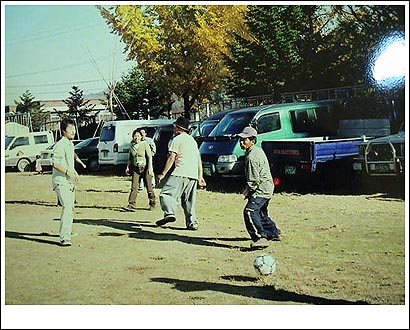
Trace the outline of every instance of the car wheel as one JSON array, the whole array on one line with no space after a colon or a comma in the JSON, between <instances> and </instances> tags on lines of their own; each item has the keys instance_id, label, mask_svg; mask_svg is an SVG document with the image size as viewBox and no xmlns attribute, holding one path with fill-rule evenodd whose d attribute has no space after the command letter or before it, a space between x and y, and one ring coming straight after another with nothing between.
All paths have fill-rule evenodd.
<instances>
[{"instance_id":1,"label":"car wheel","mask_svg":"<svg viewBox=\"0 0 410 330\"><path fill-rule=\"evenodd\" d=\"M25 158L18 160L18 162L17 167L20 172L27 172L29 170L29 166L31 163L29 159Z\"/></svg>"},{"instance_id":2,"label":"car wheel","mask_svg":"<svg viewBox=\"0 0 410 330\"><path fill-rule=\"evenodd\" d=\"M92 159L89 161L88 168L91 172L95 172L99 170L100 167L97 159Z\"/></svg>"}]
</instances>

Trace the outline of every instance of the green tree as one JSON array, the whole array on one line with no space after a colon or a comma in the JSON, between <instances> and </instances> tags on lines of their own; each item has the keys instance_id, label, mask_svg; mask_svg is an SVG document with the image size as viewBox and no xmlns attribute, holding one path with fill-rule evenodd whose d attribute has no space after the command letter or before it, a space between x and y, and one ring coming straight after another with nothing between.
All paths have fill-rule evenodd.
<instances>
[{"instance_id":1,"label":"green tree","mask_svg":"<svg viewBox=\"0 0 410 330\"><path fill-rule=\"evenodd\" d=\"M169 95L165 95L145 77L144 73L138 66L134 66L124 75L122 77L120 82L115 85L115 93L123 106L131 118L133 119L159 118L164 109L170 109L172 102ZM117 106L114 110L118 118L123 118L124 116L121 110Z\"/></svg>"},{"instance_id":2,"label":"green tree","mask_svg":"<svg viewBox=\"0 0 410 330\"><path fill-rule=\"evenodd\" d=\"M28 89L20 97L20 101L14 100L16 107L16 112L23 114L29 114L31 117L31 122L33 131L38 131L42 129L44 122L48 119L48 114L44 112L43 108L44 104L41 104L40 101L36 101L34 97Z\"/></svg>"},{"instance_id":3,"label":"green tree","mask_svg":"<svg viewBox=\"0 0 410 330\"><path fill-rule=\"evenodd\" d=\"M255 40L245 40L239 37L233 47L233 58L227 60L232 73L227 83L228 91L235 96L244 96L266 94L283 91L293 91L336 87L361 84L368 80L369 68L378 44L382 38L396 31L404 31L404 6L293 6L250 6L247 16L247 22Z\"/></svg>"},{"instance_id":4,"label":"green tree","mask_svg":"<svg viewBox=\"0 0 410 330\"><path fill-rule=\"evenodd\" d=\"M359 84L367 82L372 83L371 68L380 43L386 38L394 34L404 36L405 21L404 6L377 5L367 6L360 6L346 5L344 6L331 6L329 15L333 20L331 26L334 28L327 34L327 52L337 53L338 57L333 64L327 67L322 67L325 77L335 76L343 84Z\"/></svg>"},{"instance_id":5,"label":"green tree","mask_svg":"<svg viewBox=\"0 0 410 330\"><path fill-rule=\"evenodd\" d=\"M220 90L222 81L229 73L225 65L224 56L230 56L230 50L228 46L234 39L235 34L245 37L247 33L244 14L247 10L247 6L198 5L166 6L162 5L154 6L122 6L107 7L97 6L114 33L120 35L125 44L128 55L128 59L137 61L138 65L145 73L148 80L160 88L163 94L168 95L174 94L184 100L184 108L185 116L189 117L190 110L196 101L210 96L212 92Z\"/></svg>"},{"instance_id":6,"label":"green tree","mask_svg":"<svg viewBox=\"0 0 410 330\"><path fill-rule=\"evenodd\" d=\"M254 37L251 41L238 37L236 43L231 47L234 55L232 59L227 59L232 74L227 84L229 92L235 96L246 96L277 93L281 91L306 90L316 87L317 66L321 61L320 51L323 43L322 31L326 23L322 22L318 11L319 7L307 5L301 6L292 5L288 6L249 6L249 11L247 15L247 23L251 32Z\"/></svg>"},{"instance_id":7,"label":"green tree","mask_svg":"<svg viewBox=\"0 0 410 330\"><path fill-rule=\"evenodd\" d=\"M92 117L90 114L93 109L94 109L95 105L89 105L90 100L85 100L83 97L83 91L77 86L72 86L72 91L69 92L70 97L62 101L68 106L68 110L59 114L61 118L68 117L76 118L77 125L86 125L95 122L95 113Z\"/></svg>"}]
</instances>

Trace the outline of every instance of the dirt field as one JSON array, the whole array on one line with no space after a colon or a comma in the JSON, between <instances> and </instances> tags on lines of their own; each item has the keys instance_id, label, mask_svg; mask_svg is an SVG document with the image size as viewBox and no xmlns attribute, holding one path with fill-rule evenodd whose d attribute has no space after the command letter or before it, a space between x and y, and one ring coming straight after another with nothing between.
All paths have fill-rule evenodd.
<instances>
[{"instance_id":1,"label":"dirt field","mask_svg":"<svg viewBox=\"0 0 410 330\"><path fill-rule=\"evenodd\" d=\"M163 322L170 327L175 320L177 328L184 328L185 314L202 316L187 327L204 327L219 318L220 327L224 327L223 318L232 319L226 326L247 327L261 326L268 312L273 323L264 324L268 328L292 326L298 321L307 326L307 320L319 309L318 305L349 306L360 305L348 311L358 327L362 318L370 328L374 319L381 326L390 319L382 317L384 310L364 309L366 305L378 306L389 305L396 307L400 318L408 300L405 283L408 275L405 271L407 237L405 233L406 203L403 198L377 193L369 195L348 195L280 193L274 195L269 210L284 235L281 242L272 242L266 251L277 258L278 266L274 275L258 278L253 268L253 260L262 251L249 251L249 239L242 220L243 196L233 191L223 192L210 189L198 191L197 210L201 228L197 231L185 231L181 209L176 223L166 228L157 228L154 222L163 216L160 207L150 212L145 190L138 195L139 209L135 212L124 211L129 191L129 178L109 174L83 175L77 191L77 201L73 230L80 234L73 238L73 247L59 247L58 242L58 228L61 209L51 188L51 174L43 174L7 172L3 176L4 202L2 222L3 232L5 306L13 317L22 317L20 312L13 313L13 306L23 305L51 307L74 305L111 306L108 314L121 313L116 318L118 327L154 327ZM274 318L287 312L290 307L315 306L315 310L297 310L301 318L294 318L292 309L285 325ZM107 320L101 326L113 327L113 321L102 308L97 315L87 309L86 315L95 317L94 321ZM47 315L37 326L44 326L59 310L44 314L36 309L29 324L33 325L37 315ZM337 311L327 310L321 320L332 328L333 316L344 319ZM203 316L206 306L213 307L211 316ZM261 312L261 320L248 317ZM153 323L142 323L149 314ZM111 305L125 305L118 311ZM200 304L202 309L187 309ZM226 307L221 314L217 306ZM182 312L171 307L184 307ZM238 306L247 307L245 314ZM263 309L253 310L250 305Z\"/></svg>"}]
</instances>

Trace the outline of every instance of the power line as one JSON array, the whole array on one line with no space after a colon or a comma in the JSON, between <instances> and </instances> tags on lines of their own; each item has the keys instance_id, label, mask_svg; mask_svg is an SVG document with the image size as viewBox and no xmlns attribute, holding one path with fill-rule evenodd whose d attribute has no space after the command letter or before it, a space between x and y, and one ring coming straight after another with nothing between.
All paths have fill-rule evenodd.
<instances>
[{"instance_id":1,"label":"power line","mask_svg":"<svg viewBox=\"0 0 410 330\"><path fill-rule=\"evenodd\" d=\"M46 91L41 91L35 93L42 94L55 94L68 93L70 92L66 90L64 91L56 91L52 92ZM91 89L86 91L87 93L94 92L103 92L103 89L101 88ZM19 95L22 93L16 92L12 92L7 94L11 95Z\"/></svg>"},{"instance_id":2,"label":"power line","mask_svg":"<svg viewBox=\"0 0 410 330\"><path fill-rule=\"evenodd\" d=\"M63 70L67 69L71 69L76 66L80 66L82 65L89 64L89 62L87 61L85 62L81 62L58 68L51 69L47 70L43 70L29 73L25 73L13 75L9 75L5 77L6 79L9 78L21 77L22 76L34 75L47 72L54 72ZM105 59L110 58L112 57L110 55L106 55L108 56L101 57L97 60L101 60Z\"/></svg>"},{"instance_id":3,"label":"power line","mask_svg":"<svg viewBox=\"0 0 410 330\"><path fill-rule=\"evenodd\" d=\"M5 87L8 88L17 88L34 87L41 87L54 86L72 84L88 83L93 82L100 82L103 80L99 79L95 79L97 80L76 81L72 82L58 83L47 84L29 85L9 85Z\"/></svg>"},{"instance_id":4,"label":"power line","mask_svg":"<svg viewBox=\"0 0 410 330\"><path fill-rule=\"evenodd\" d=\"M35 41L43 39L51 38L62 35L70 33L77 31L82 31L80 30L88 29L99 26L99 24L95 24L87 26L72 29L70 30L60 32L56 31L55 30L52 34L41 36L35 36L31 38L21 40L13 41L6 43L7 47L23 43L26 43Z\"/></svg>"}]
</instances>

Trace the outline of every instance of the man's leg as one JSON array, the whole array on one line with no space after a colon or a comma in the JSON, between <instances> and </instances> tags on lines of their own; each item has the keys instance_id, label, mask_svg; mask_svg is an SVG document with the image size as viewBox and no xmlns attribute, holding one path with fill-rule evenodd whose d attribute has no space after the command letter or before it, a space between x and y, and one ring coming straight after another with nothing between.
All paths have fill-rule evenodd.
<instances>
[{"instance_id":1,"label":"man's leg","mask_svg":"<svg viewBox=\"0 0 410 330\"><path fill-rule=\"evenodd\" d=\"M56 185L54 189L62 206L62 210L60 220L59 230L59 234L60 242L71 242L71 238L73 218L74 214L75 190L74 186L68 184L64 185Z\"/></svg>"},{"instance_id":2,"label":"man's leg","mask_svg":"<svg viewBox=\"0 0 410 330\"><path fill-rule=\"evenodd\" d=\"M164 185L159 196L160 203L162 210L164 214L164 218L156 222L156 226L161 226L167 223L176 221L177 201L179 199L182 192L182 181L180 177L173 176L169 176Z\"/></svg>"},{"instance_id":3,"label":"man's leg","mask_svg":"<svg viewBox=\"0 0 410 330\"><path fill-rule=\"evenodd\" d=\"M139 185L140 174L133 171L132 175L131 188L131 189L128 200L128 206L131 206L132 208L136 208L136 201L138 193Z\"/></svg>"},{"instance_id":4,"label":"man's leg","mask_svg":"<svg viewBox=\"0 0 410 330\"><path fill-rule=\"evenodd\" d=\"M156 197L153 189L152 182L152 176L149 175L147 170L142 174L143 176L143 181L146 186L147 189L147 193L149 201L149 205L151 206L155 206L156 204Z\"/></svg>"},{"instance_id":5,"label":"man's leg","mask_svg":"<svg viewBox=\"0 0 410 330\"><path fill-rule=\"evenodd\" d=\"M189 229L194 230L198 230L198 221L196 217L196 202L197 184L197 180L187 178L183 178L184 182L183 192L181 196L181 205L184 211L186 226Z\"/></svg>"},{"instance_id":6,"label":"man's leg","mask_svg":"<svg viewBox=\"0 0 410 330\"><path fill-rule=\"evenodd\" d=\"M243 213L246 228L253 242L251 245L252 248L264 248L269 246L267 239L268 234L264 229L262 223L262 219L260 211L266 201L266 198L260 198L249 197Z\"/></svg>"},{"instance_id":7,"label":"man's leg","mask_svg":"<svg viewBox=\"0 0 410 330\"><path fill-rule=\"evenodd\" d=\"M267 239L272 240L270 239L279 240L281 231L277 228L276 224L271 218L268 214L268 208L270 200L269 198L260 210L261 217L262 221L262 225L264 229L267 234Z\"/></svg>"}]
</instances>

